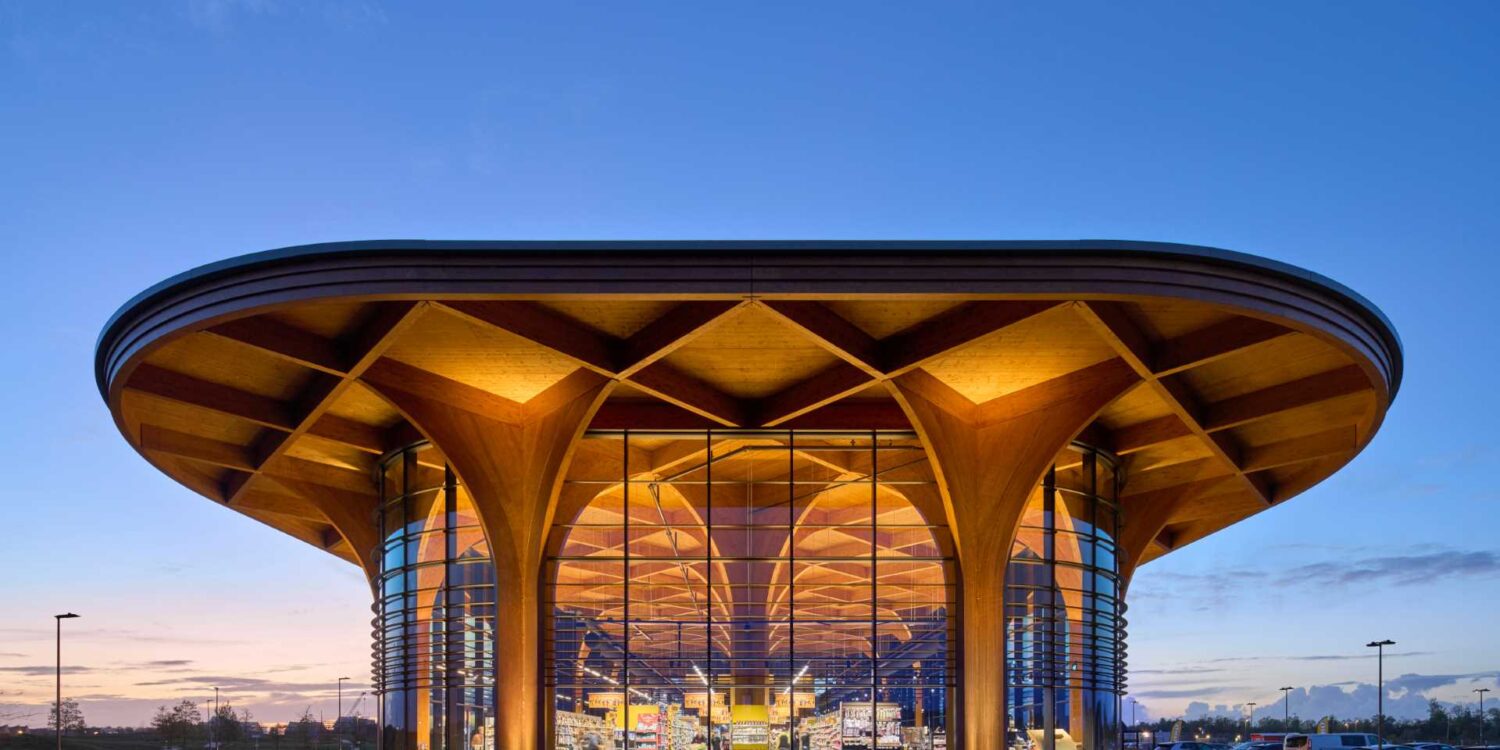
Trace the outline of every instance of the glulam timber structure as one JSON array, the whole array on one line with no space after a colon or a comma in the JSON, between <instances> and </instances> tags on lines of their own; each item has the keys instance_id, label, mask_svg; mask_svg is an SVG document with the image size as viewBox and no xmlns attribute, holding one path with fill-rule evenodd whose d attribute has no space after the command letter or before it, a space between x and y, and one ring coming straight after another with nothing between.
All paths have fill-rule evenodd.
<instances>
[{"instance_id":1,"label":"glulam timber structure","mask_svg":"<svg viewBox=\"0 0 1500 750\"><path fill-rule=\"evenodd\" d=\"M133 299L106 325L97 350L97 382L122 434L148 462L201 496L362 567L376 596L375 670L386 750L578 748L671 750L694 743L821 749L819 736L838 731L845 747L995 750L1008 746L1058 747L1057 731L1087 750L1112 747L1123 680L1123 593L1137 567L1295 497L1350 462L1373 438L1401 382L1401 347L1392 326L1371 303L1329 279L1266 259L1207 248L1132 242L378 242L302 246L235 258L170 278ZM649 742L635 733L644 705L672 725Z\"/></svg>"}]
</instances>

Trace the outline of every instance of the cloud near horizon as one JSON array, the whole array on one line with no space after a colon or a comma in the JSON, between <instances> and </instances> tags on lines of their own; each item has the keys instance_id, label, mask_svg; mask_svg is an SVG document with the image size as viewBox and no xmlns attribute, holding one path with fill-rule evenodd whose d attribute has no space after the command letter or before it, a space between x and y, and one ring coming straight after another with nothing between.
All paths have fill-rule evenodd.
<instances>
[{"instance_id":1,"label":"cloud near horizon","mask_svg":"<svg viewBox=\"0 0 1500 750\"><path fill-rule=\"evenodd\" d=\"M1261 655L1221 657L1203 660L1203 663L1227 663L1253 661L1307 661L1312 662L1325 661L1363 660L1376 658L1377 654L1370 652L1354 652L1346 654L1279 655ZM1404 652L1391 652L1384 655L1387 660L1397 658L1431 655L1436 652L1426 651L1408 651ZM1180 670L1176 673L1185 673Z\"/></svg>"},{"instance_id":2,"label":"cloud near horizon","mask_svg":"<svg viewBox=\"0 0 1500 750\"><path fill-rule=\"evenodd\" d=\"M1168 597L1193 601L1201 609L1205 605L1221 606L1243 590L1285 590L1377 584L1404 587L1463 578L1482 578L1500 575L1500 551L1486 549L1464 550L1418 545L1406 553L1340 557L1273 571L1243 568L1218 570L1208 573L1155 572L1149 577L1145 576L1131 589L1132 597L1148 598Z\"/></svg>"},{"instance_id":3,"label":"cloud near horizon","mask_svg":"<svg viewBox=\"0 0 1500 750\"><path fill-rule=\"evenodd\" d=\"M1305 720L1331 716L1346 718L1371 716L1375 713L1377 686L1371 683L1349 681L1295 689L1290 695L1291 714ZM1385 710L1388 715L1402 720L1428 716L1432 691L1466 682L1478 685L1493 684L1500 689L1500 671L1485 671L1473 673L1428 675L1409 673L1387 680L1385 684ZM1233 686L1192 686L1188 683L1164 684L1160 687L1148 686L1145 690L1131 690L1127 697L1139 701L1141 718L1159 719L1163 714L1151 710L1150 701L1189 698L1205 698L1232 693L1244 696L1243 690ZM1215 716L1244 717L1247 703L1243 701L1211 703L1206 700L1195 700L1188 703L1181 715L1188 720ZM1284 711L1281 693L1256 697L1258 706L1254 713L1256 719L1280 718ZM1476 708L1477 702L1439 700L1443 705Z\"/></svg>"},{"instance_id":4,"label":"cloud near horizon","mask_svg":"<svg viewBox=\"0 0 1500 750\"><path fill-rule=\"evenodd\" d=\"M220 687L223 701L262 720L283 721L312 705L332 704L340 683L315 672L328 665L304 660L288 664L267 664L260 671L237 675L218 669L201 669L202 658L125 658L64 667L66 696L78 700L90 724L101 726L146 726L157 708L187 699L203 704ZM33 654L28 663L0 666L0 684L17 689L0 691L0 716L8 723L38 724L44 721L51 704L51 683L56 667L39 661ZM370 688L362 681L343 683L345 698L354 700Z\"/></svg>"},{"instance_id":5,"label":"cloud near horizon","mask_svg":"<svg viewBox=\"0 0 1500 750\"><path fill-rule=\"evenodd\" d=\"M0 667L0 674L12 674L28 676L36 676L53 675L57 673L57 665L50 664L46 665L29 665ZM93 667L79 666L65 666L61 668L61 674L68 675L82 674L95 671Z\"/></svg>"},{"instance_id":6,"label":"cloud near horizon","mask_svg":"<svg viewBox=\"0 0 1500 750\"><path fill-rule=\"evenodd\" d=\"M1456 576L1487 576L1500 574L1500 554L1490 550L1463 551L1443 550L1422 554L1388 555L1353 560L1319 562L1292 568L1281 573L1275 580L1278 585L1318 586L1381 583L1397 586L1419 585L1440 578L1452 578Z\"/></svg>"},{"instance_id":7,"label":"cloud near horizon","mask_svg":"<svg viewBox=\"0 0 1500 750\"><path fill-rule=\"evenodd\" d=\"M1500 549L1457 549L1429 544L1416 544L1405 549L1378 551L1367 548L1323 551L1331 557L1285 568L1276 565L1260 568L1243 567L1223 568L1202 572L1152 571L1131 585L1130 598L1136 600L1170 600L1184 612L1221 614L1258 611L1287 599L1335 589L1363 590L1389 587L1395 589L1442 584L1452 586L1460 582L1493 581L1500 579Z\"/></svg>"},{"instance_id":8,"label":"cloud near horizon","mask_svg":"<svg viewBox=\"0 0 1500 750\"><path fill-rule=\"evenodd\" d=\"M1130 695L1137 698L1150 699L1183 698L1194 698L1220 694L1232 690L1232 688L1221 686L1209 686L1200 688L1182 689L1151 689L1139 691L1131 691Z\"/></svg>"},{"instance_id":9,"label":"cloud near horizon","mask_svg":"<svg viewBox=\"0 0 1500 750\"><path fill-rule=\"evenodd\" d=\"M268 680L260 678L219 675L195 675L193 676L137 682L133 684L142 687L158 687L176 685L182 685L184 690L190 688L197 690L216 687L226 690L257 693L279 691L338 691L338 681L297 682ZM345 686L345 691L363 688L351 682Z\"/></svg>"}]
</instances>

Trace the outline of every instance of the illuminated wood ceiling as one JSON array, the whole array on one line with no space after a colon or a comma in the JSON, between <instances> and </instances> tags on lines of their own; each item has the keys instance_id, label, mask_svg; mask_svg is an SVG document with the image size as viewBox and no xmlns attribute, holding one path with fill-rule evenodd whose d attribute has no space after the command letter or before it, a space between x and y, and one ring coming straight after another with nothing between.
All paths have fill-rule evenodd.
<instances>
[{"instance_id":1,"label":"illuminated wood ceiling","mask_svg":"<svg viewBox=\"0 0 1500 750\"><path fill-rule=\"evenodd\" d=\"M798 653L836 655L870 651L873 638L913 639L913 625L944 630L955 602L947 568L952 555L926 454L914 438L888 437L877 468L867 445L860 440L801 438L794 447L777 437L729 436L714 441L711 451L701 437L635 437L632 462L628 497L623 482L603 480L582 461L564 494L578 499L560 508L551 551L557 561L548 593L558 610L590 618L604 631L619 635L628 618L641 637L633 648L644 654L679 648L679 625L686 625L684 642L703 643L712 612L712 638L722 653L771 655L786 649L792 620L805 623L797 644ZM630 607L627 619L623 592L627 504L629 511ZM590 437L599 451L617 451L620 438ZM869 623L872 600L883 624L873 631ZM709 463L715 487L712 504L706 498ZM716 527L710 536L706 515L711 507ZM871 473L879 480L872 495Z\"/></svg>"},{"instance_id":2,"label":"illuminated wood ceiling","mask_svg":"<svg viewBox=\"0 0 1500 750\"><path fill-rule=\"evenodd\" d=\"M120 428L132 445L163 471L202 495L356 563L374 543L372 466L379 455L420 436L369 384L392 383L438 391L476 413L511 414L544 399L581 369L617 382L593 423L600 428L694 427L905 428L910 424L886 386L895 377L912 373L942 398L1000 419L1071 378L1122 368L1139 382L1100 413L1081 437L1124 458L1125 546L1137 545L1139 561L1149 560L1298 494L1348 462L1371 439L1388 406L1399 369L1369 353L1370 334L1317 325L1301 308L1228 304L1236 293L1171 295L1172 282L1150 287L1122 283L1112 295L1082 283L1080 293L886 293L855 284L827 292L683 293L608 293L579 290L487 293L369 289L302 300L268 299L240 307L221 303L186 324L156 326L149 336L101 348L102 382Z\"/></svg>"}]
</instances>

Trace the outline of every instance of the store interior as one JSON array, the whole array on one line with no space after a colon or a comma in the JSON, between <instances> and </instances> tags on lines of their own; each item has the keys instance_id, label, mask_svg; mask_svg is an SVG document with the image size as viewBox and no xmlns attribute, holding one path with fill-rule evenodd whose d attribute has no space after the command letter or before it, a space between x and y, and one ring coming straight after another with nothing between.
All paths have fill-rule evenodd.
<instances>
[{"instance_id":1,"label":"store interior","mask_svg":"<svg viewBox=\"0 0 1500 750\"><path fill-rule=\"evenodd\" d=\"M946 750L956 723L956 576L952 543L927 456L910 433L713 432L589 434L562 489L544 568L546 747L556 750ZM1007 745L1015 750L1105 750L1114 747L1124 661L1116 550L1118 476L1113 458L1076 443L1061 454L1023 511L1005 582ZM471 499L436 450L423 444L386 462L387 503L382 523L391 530L384 558L377 668L385 677L381 716L390 748L493 747L495 691L507 688L493 673L493 575Z\"/></svg>"},{"instance_id":2,"label":"store interior","mask_svg":"<svg viewBox=\"0 0 1500 750\"><path fill-rule=\"evenodd\" d=\"M564 486L549 548L546 657L552 749L559 750L946 750L952 718L955 672L953 554L936 485L924 451L912 433L716 432L683 433L600 433L587 436Z\"/></svg>"}]
</instances>

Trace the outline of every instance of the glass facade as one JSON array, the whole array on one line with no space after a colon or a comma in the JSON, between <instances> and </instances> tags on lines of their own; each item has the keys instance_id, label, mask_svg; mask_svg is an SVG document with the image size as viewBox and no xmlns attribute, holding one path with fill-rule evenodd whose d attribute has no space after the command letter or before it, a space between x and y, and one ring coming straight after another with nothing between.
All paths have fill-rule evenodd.
<instances>
[{"instance_id":1,"label":"glass facade","mask_svg":"<svg viewBox=\"0 0 1500 750\"><path fill-rule=\"evenodd\" d=\"M562 488L542 571L543 746L549 750L947 750L956 727L958 574L940 495L923 446L911 432L668 431L587 433ZM437 449L423 442L382 458L374 664L382 750L493 750L496 738L495 574L472 500ZM1062 454L1026 504L1007 571L1005 596L1008 744L1019 750L1118 750L1124 637L1115 543L1119 524L1117 463L1109 455L1076 443Z\"/></svg>"},{"instance_id":2,"label":"glass facade","mask_svg":"<svg viewBox=\"0 0 1500 750\"><path fill-rule=\"evenodd\" d=\"M822 433L781 431L590 433L579 452L618 457L614 462L576 461L563 489L544 574L546 745L556 750L849 750L860 748L941 750L947 746L955 683L955 592L950 539L931 468L918 438L907 432Z\"/></svg>"},{"instance_id":3,"label":"glass facade","mask_svg":"<svg viewBox=\"0 0 1500 750\"><path fill-rule=\"evenodd\" d=\"M1005 605L1009 746L1026 750L1119 750L1119 709L1124 663L1124 636L1116 544L1119 523L1118 490L1121 481L1115 458L1077 443L1062 454L1027 503L1007 570Z\"/></svg>"},{"instance_id":4,"label":"glass facade","mask_svg":"<svg viewBox=\"0 0 1500 750\"><path fill-rule=\"evenodd\" d=\"M488 546L468 492L458 484L440 451L421 443L387 456L380 464L381 507L378 520L382 542L376 553L378 562L375 620L374 678L378 700L381 750L490 750L494 747L495 687L494 651L495 579Z\"/></svg>"}]
</instances>

